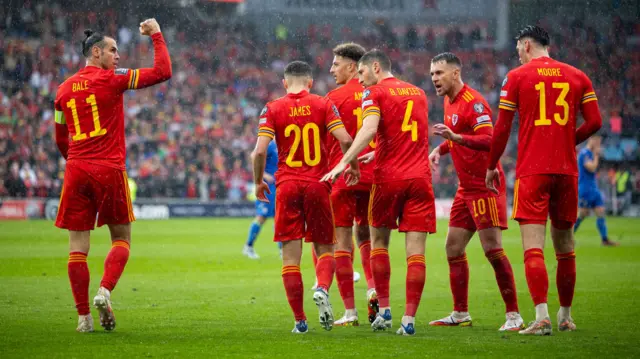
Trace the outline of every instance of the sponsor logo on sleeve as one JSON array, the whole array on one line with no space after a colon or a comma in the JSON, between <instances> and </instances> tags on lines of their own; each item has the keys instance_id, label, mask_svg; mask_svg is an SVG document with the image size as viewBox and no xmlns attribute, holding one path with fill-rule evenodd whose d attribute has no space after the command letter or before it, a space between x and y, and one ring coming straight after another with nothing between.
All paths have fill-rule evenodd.
<instances>
[{"instance_id":1,"label":"sponsor logo on sleeve","mask_svg":"<svg viewBox=\"0 0 640 359\"><path fill-rule=\"evenodd\" d=\"M500 97L506 97L508 93L506 90L502 90L500 93Z\"/></svg>"},{"instance_id":2,"label":"sponsor logo on sleeve","mask_svg":"<svg viewBox=\"0 0 640 359\"><path fill-rule=\"evenodd\" d=\"M118 75L127 75L129 71L129 69L125 68L119 68L115 70L115 74Z\"/></svg>"},{"instance_id":3,"label":"sponsor logo on sleeve","mask_svg":"<svg viewBox=\"0 0 640 359\"><path fill-rule=\"evenodd\" d=\"M341 117L340 116L340 114L336 106L334 105L332 105L332 108L334 113L337 118Z\"/></svg>"},{"instance_id":4,"label":"sponsor logo on sleeve","mask_svg":"<svg viewBox=\"0 0 640 359\"><path fill-rule=\"evenodd\" d=\"M260 113L260 117L264 116L267 112L268 110L267 106L264 106Z\"/></svg>"},{"instance_id":5,"label":"sponsor logo on sleeve","mask_svg":"<svg viewBox=\"0 0 640 359\"><path fill-rule=\"evenodd\" d=\"M502 83L502 87L503 87L507 84L508 78L506 75Z\"/></svg>"},{"instance_id":6,"label":"sponsor logo on sleeve","mask_svg":"<svg viewBox=\"0 0 640 359\"><path fill-rule=\"evenodd\" d=\"M367 98L370 94L370 90L364 90L362 97L362 99L363 99Z\"/></svg>"},{"instance_id":7,"label":"sponsor logo on sleeve","mask_svg":"<svg viewBox=\"0 0 640 359\"><path fill-rule=\"evenodd\" d=\"M373 105L373 101L371 100L367 100L363 102L362 105L363 108L367 106Z\"/></svg>"}]
</instances>

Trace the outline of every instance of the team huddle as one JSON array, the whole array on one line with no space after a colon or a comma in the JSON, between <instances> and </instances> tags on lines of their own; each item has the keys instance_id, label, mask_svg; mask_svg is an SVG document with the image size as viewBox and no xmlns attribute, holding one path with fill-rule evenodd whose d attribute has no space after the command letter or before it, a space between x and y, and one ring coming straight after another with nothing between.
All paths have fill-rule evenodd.
<instances>
[{"instance_id":1,"label":"team huddle","mask_svg":"<svg viewBox=\"0 0 640 359\"><path fill-rule=\"evenodd\" d=\"M393 328L389 288L391 270L388 250L391 229L405 233L407 270L405 308L397 334L414 336L417 312L426 280L425 248L427 235L436 233L436 216L431 174L442 157L450 153L460 182L451 210L446 246L454 306L452 314L428 324L436 326L471 326L472 319L468 309L469 269L465 249L475 232L493 269L505 306L505 323L498 329L528 335L551 335L552 326L547 304L548 280L543 253L547 217L551 217L551 234L558 262L557 281L560 304L557 318L559 331L576 330L571 312L576 276L573 230L578 208L578 170L575 147L600 129L601 123L597 100L589 79L579 70L548 57L549 35L538 26L529 26L517 33L517 50L523 65L508 73L502 85L498 116L495 125L491 108L481 94L462 82L460 59L450 52L437 55L431 60L431 77L438 96L444 97L445 123L434 125L434 134L446 140L429 153L428 102L424 90L392 76L390 58L380 50L367 50L355 43L343 43L333 49L334 59L330 71L339 86L324 97L310 93L313 83L311 66L298 60L286 65L283 82L287 95L268 103L259 115L257 143L252 155L256 199L276 207L260 205L243 253L257 259L252 245L265 219L275 214L275 240L281 247L283 284L295 321L293 333L305 333L309 330L304 309L304 289L300 268L304 241L312 243L317 284L313 293L322 328L359 325L354 289L354 231L367 284L368 319L374 331ZM105 273L94 303L100 315L100 323L107 331L116 328L110 297L129 257L130 223L134 220L124 167L124 128L122 93L164 81L171 77L171 62L157 22L152 19L141 23L140 32L153 38L155 54L153 69L117 69L118 54L115 39L89 32L82 48L88 65L60 86L56 100L56 143L68 162L56 226L70 230L69 276L79 316L78 332L94 331L88 301L89 274L86 263L90 233L98 213L98 225L109 225L113 246L105 262ZM501 231L507 228L507 202L504 172L499 161L507 143L516 110L520 119L513 218L519 222L523 241L527 284L535 305L536 317L527 327L519 312L513 269L503 249ZM345 308L343 317L336 319L328 296L334 276ZM585 123L576 129L577 111L582 112ZM99 114L98 104L107 103L108 110Z\"/></svg>"}]
</instances>

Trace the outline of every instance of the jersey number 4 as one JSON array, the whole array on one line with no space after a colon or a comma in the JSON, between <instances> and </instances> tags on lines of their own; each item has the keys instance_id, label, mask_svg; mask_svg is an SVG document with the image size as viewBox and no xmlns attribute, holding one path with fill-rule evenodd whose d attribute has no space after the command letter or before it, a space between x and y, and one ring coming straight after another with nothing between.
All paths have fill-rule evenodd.
<instances>
[{"instance_id":1,"label":"jersey number 4","mask_svg":"<svg viewBox=\"0 0 640 359\"><path fill-rule=\"evenodd\" d=\"M405 132L411 131L411 138L412 142L417 142L418 138L418 126L417 121L411 119L411 117L414 101L410 99L407 104L401 129L404 133Z\"/></svg>"},{"instance_id":2,"label":"jersey number 4","mask_svg":"<svg viewBox=\"0 0 640 359\"><path fill-rule=\"evenodd\" d=\"M552 82L552 88L562 90L556 100L555 105L563 108L562 116L558 113L554 113L553 116L555 122L562 126L567 124L569 117L569 105L566 101L566 96L570 89L569 83L563 82L562 83ZM551 125L551 120L546 117L546 101L545 82L540 82L534 86L539 93L539 108L540 118L534 121L534 126L547 126Z\"/></svg>"},{"instance_id":3,"label":"jersey number 4","mask_svg":"<svg viewBox=\"0 0 640 359\"><path fill-rule=\"evenodd\" d=\"M91 106L91 108L94 126L94 130L89 133L89 137L96 137L105 135L107 132L107 130L102 128L101 127L97 104L95 94L93 94L86 98L85 102ZM87 134L82 132L80 126L79 118L75 99L70 99L66 104L69 109L71 109L75 131L76 134L72 137L73 141L83 140L87 138Z\"/></svg>"},{"instance_id":4,"label":"jersey number 4","mask_svg":"<svg viewBox=\"0 0 640 359\"><path fill-rule=\"evenodd\" d=\"M292 168L297 168L302 167L302 161L293 159L300 145L302 139L303 151L303 156L305 164L311 167L318 165L321 159L320 134L319 127L314 123L308 123L301 129L297 124L291 124L286 127L284 133L286 137L294 136L293 142L286 160L287 165ZM313 155L312 157L310 146L310 141L313 141Z\"/></svg>"}]
</instances>

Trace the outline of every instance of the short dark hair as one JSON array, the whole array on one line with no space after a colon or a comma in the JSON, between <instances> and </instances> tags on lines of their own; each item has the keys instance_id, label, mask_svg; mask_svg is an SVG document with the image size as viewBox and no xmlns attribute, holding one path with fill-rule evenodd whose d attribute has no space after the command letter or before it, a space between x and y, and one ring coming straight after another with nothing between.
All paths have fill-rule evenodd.
<instances>
[{"instance_id":1,"label":"short dark hair","mask_svg":"<svg viewBox=\"0 0 640 359\"><path fill-rule=\"evenodd\" d=\"M528 25L522 29L518 32L515 38L518 41L524 38L529 38L533 40L539 44L545 47L549 46L550 42L550 37L546 30L538 26L534 25Z\"/></svg>"},{"instance_id":2,"label":"short dark hair","mask_svg":"<svg viewBox=\"0 0 640 359\"><path fill-rule=\"evenodd\" d=\"M391 71L391 62L389 58L385 53L380 50L376 49L372 49L364 54L361 58L359 62L365 65L369 65L376 61L380 64L382 71Z\"/></svg>"},{"instance_id":3,"label":"short dark hair","mask_svg":"<svg viewBox=\"0 0 640 359\"><path fill-rule=\"evenodd\" d=\"M358 44L351 42L347 43L343 43L338 45L332 50L334 55L343 57L354 61L358 63L366 51L364 47Z\"/></svg>"},{"instance_id":4,"label":"short dark hair","mask_svg":"<svg viewBox=\"0 0 640 359\"><path fill-rule=\"evenodd\" d=\"M460 59L454 54L450 52L445 52L437 55L432 58L431 63L435 63L443 61L447 63L447 64L451 64L455 65L460 68L462 67L462 64Z\"/></svg>"},{"instance_id":5,"label":"short dark hair","mask_svg":"<svg viewBox=\"0 0 640 359\"><path fill-rule=\"evenodd\" d=\"M311 66L307 63L303 61L293 61L288 64L285 68L284 73L285 76L304 77L312 77L312 70Z\"/></svg>"},{"instance_id":6,"label":"short dark hair","mask_svg":"<svg viewBox=\"0 0 640 359\"><path fill-rule=\"evenodd\" d=\"M85 57L89 57L93 46L97 46L102 49L105 45L104 40L105 36L98 32L88 29L84 30L85 38L82 42L82 52Z\"/></svg>"}]
</instances>

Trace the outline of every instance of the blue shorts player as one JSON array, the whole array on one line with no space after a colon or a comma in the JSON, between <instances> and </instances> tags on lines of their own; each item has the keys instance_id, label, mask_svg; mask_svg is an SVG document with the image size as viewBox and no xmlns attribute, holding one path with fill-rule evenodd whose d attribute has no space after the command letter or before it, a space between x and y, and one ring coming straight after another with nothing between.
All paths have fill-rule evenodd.
<instances>
[{"instance_id":1,"label":"blue shorts player","mask_svg":"<svg viewBox=\"0 0 640 359\"><path fill-rule=\"evenodd\" d=\"M275 141L271 141L267 150L266 166L264 176L265 181L269 184L269 188L271 193L266 195L270 203L267 203L256 200L255 204L256 208L256 216L249 229L249 232L246 244L242 253L251 259L260 259L254 248L254 244L261 229L267 218L275 217L275 193L276 189L275 182L275 173L278 167L278 156L277 147Z\"/></svg>"},{"instance_id":2,"label":"blue shorts player","mask_svg":"<svg viewBox=\"0 0 640 359\"><path fill-rule=\"evenodd\" d=\"M578 228L585 217L589 215L591 209L593 209L597 217L596 224L602 240L602 244L606 246L615 246L618 244L608 239L603 196L597 186L595 174L598 166L600 153L601 137L597 134L588 139L586 146L580 151L578 156L579 178L578 190L579 194L579 215L574 226L574 233Z\"/></svg>"}]
</instances>

